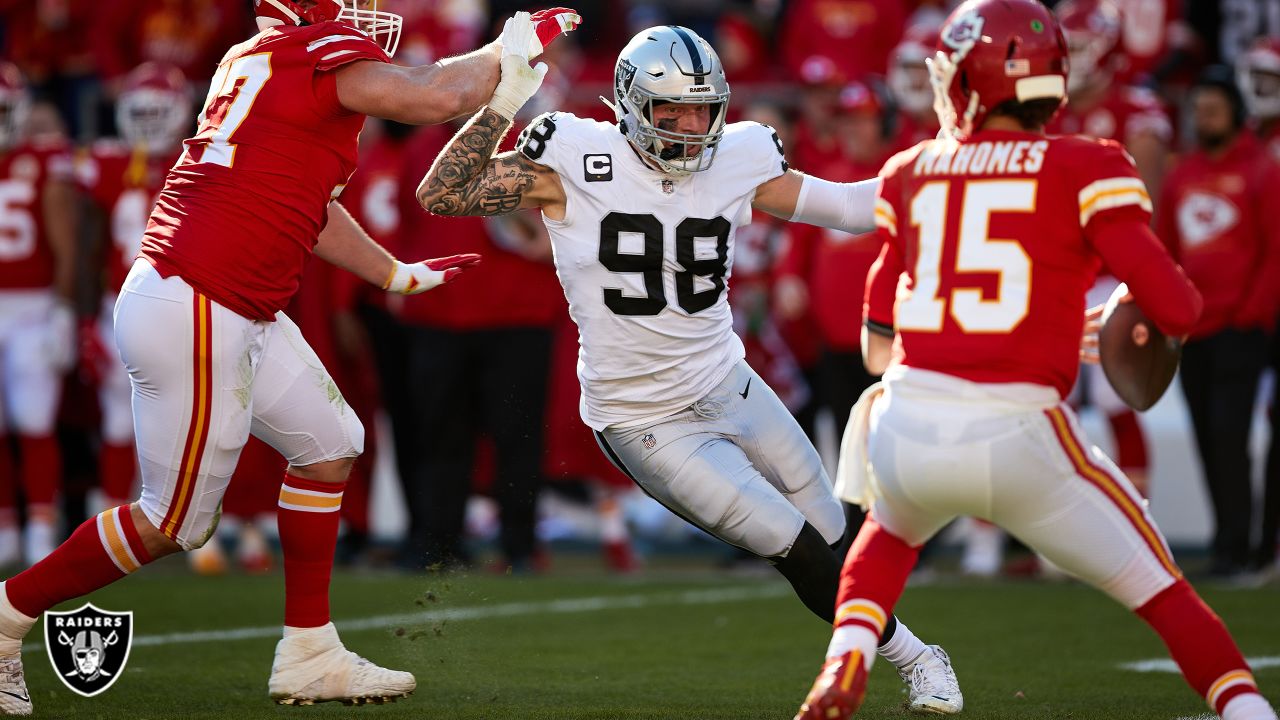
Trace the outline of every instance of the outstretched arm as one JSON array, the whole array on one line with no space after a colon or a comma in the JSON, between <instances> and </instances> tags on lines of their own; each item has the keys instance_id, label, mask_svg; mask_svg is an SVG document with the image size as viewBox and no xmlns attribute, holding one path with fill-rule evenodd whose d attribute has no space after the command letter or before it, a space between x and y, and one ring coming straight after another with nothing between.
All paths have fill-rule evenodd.
<instances>
[{"instance_id":1,"label":"outstretched arm","mask_svg":"<svg viewBox=\"0 0 1280 720\"><path fill-rule=\"evenodd\" d=\"M336 70L338 98L343 107L351 111L414 125L437 124L471 113L490 99L499 80L499 62L502 46L495 41L471 53L439 61L428 66L408 67L373 61L354 62Z\"/></svg>"},{"instance_id":2,"label":"outstretched arm","mask_svg":"<svg viewBox=\"0 0 1280 720\"><path fill-rule=\"evenodd\" d=\"M556 171L532 161L515 151L492 156L512 122L490 108L484 108L467 123L442 150L418 187L417 198L422 207L435 214L454 216L506 214L521 209L539 208L550 209L564 204L563 188Z\"/></svg>"},{"instance_id":3,"label":"outstretched arm","mask_svg":"<svg viewBox=\"0 0 1280 720\"><path fill-rule=\"evenodd\" d=\"M460 255L407 264L396 259L368 235L338 202L329 203L327 225L320 234L314 250L318 257L357 276L369 283L389 291L405 294L414 294L425 291L451 280L464 269L480 262L480 255Z\"/></svg>"},{"instance_id":4,"label":"outstretched arm","mask_svg":"<svg viewBox=\"0 0 1280 720\"><path fill-rule=\"evenodd\" d=\"M783 219L860 234L874 229L875 194L880 182L878 178L852 183L837 183L789 169L787 172L764 183L758 188L753 203L753 207Z\"/></svg>"},{"instance_id":5,"label":"outstretched arm","mask_svg":"<svg viewBox=\"0 0 1280 720\"><path fill-rule=\"evenodd\" d=\"M336 70L338 100L347 110L410 124L437 124L474 112L501 91L500 79L511 72L502 58L518 57L525 63L541 54L547 45L560 35L577 27L580 17L571 9L556 7L534 13L519 12L509 19L500 38L472 53L439 61L429 66L403 67L375 61L356 62Z\"/></svg>"}]
</instances>

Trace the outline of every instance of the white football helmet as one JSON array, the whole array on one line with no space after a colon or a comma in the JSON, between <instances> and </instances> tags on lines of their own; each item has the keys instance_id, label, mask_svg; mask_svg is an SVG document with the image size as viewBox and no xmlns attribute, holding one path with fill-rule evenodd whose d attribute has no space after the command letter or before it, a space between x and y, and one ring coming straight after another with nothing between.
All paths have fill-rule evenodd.
<instances>
[{"instance_id":1,"label":"white football helmet","mask_svg":"<svg viewBox=\"0 0 1280 720\"><path fill-rule=\"evenodd\" d=\"M1280 37L1261 37L1256 40L1247 51L1238 56L1236 66L1237 82L1243 94L1250 114L1265 121L1280 116Z\"/></svg>"},{"instance_id":2,"label":"white football helmet","mask_svg":"<svg viewBox=\"0 0 1280 720\"><path fill-rule=\"evenodd\" d=\"M730 93L723 67L716 53L707 42L691 30L680 26L659 26L640 31L622 50L616 62L612 104L605 101L614 110L622 132L637 151L668 173L683 174L705 170L711 167L717 146L723 134ZM652 123L654 103L707 104L711 105L711 122L705 133L690 134L659 129ZM700 150L692 156L685 156L685 146L700 146Z\"/></svg>"}]
</instances>

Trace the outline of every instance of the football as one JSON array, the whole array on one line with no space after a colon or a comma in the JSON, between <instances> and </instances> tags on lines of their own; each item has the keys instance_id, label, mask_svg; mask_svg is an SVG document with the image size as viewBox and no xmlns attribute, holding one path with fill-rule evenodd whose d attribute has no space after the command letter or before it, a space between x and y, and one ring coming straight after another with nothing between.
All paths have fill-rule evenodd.
<instances>
[{"instance_id":1,"label":"football","mask_svg":"<svg viewBox=\"0 0 1280 720\"><path fill-rule=\"evenodd\" d=\"M1122 283L1108 300L1101 317L1101 325L1098 336L1098 351L1101 366L1108 381L1123 401L1135 410L1144 411L1153 406L1163 395L1175 375L1181 355L1181 341L1161 333L1134 301L1120 302L1128 293L1127 287Z\"/></svg>"}]
</instances>

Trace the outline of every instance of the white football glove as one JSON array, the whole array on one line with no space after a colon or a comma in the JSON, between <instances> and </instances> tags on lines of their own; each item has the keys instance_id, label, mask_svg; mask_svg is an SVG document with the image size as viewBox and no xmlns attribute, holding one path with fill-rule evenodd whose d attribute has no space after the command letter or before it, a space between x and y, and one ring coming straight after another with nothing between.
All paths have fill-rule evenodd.
<instances>
[{"instance_id":1,"label":"white football glove","mask_svg":"<svg viewBox=\"0 0 1280 720\"><path fill-rule=\"evenodd\" d=\"M396 260L391 272L383 286L384 290L405 295L411 295L424 292L451 281L467 268L477 264L482 260L479 254L461 254L409 264Z\"/></svg>"},{"instance_id":2,"label":"white football glove","mask_svg":"<svg viewBox=\"0 0 1280 720\"><path fill-rule=\"evenodd\" d=\"M548 69L546 63L538 63L536 67L529 67L530 51L536 49L534 56L543 49L537 38L536 28L528 13L518 12L506 21L501 37L503 48L500 62L501 78L487 106L508 120L513 120L519 110L538 90Z\"/></svg>"}]
</instances>

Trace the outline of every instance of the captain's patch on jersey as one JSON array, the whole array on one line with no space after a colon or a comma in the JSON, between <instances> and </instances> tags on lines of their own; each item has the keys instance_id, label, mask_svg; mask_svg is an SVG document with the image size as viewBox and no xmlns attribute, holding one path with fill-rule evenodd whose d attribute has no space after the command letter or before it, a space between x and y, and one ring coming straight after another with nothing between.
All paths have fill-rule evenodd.
<instances>
[{"instance_id":1,"label":"captain's patch on jersey","mask_svg":"<svg viewBox=\"0 0 1280 720\"><path fill-rule=\"evenodd\" d=\"M76 610L59 612L47 611L44 615L44 631L47 653L55 673L69 689L82 696L91 697L104 692L119 678L128 659L133 635L133 611L118 612L106 611L87 603Z\"/></svg>"},{"instance_id":2,"label":"captain's patch on jersey","mask_svg":"<svg viewBox=\"0 0 1280 720\"><path fill-rule=\"evenodd\" d=\"M610 154L587 154L583 156L584 168L584 174L586 182L604 182L613 180L612 165L612 159Z\"/></svg>"}]
</instances>

